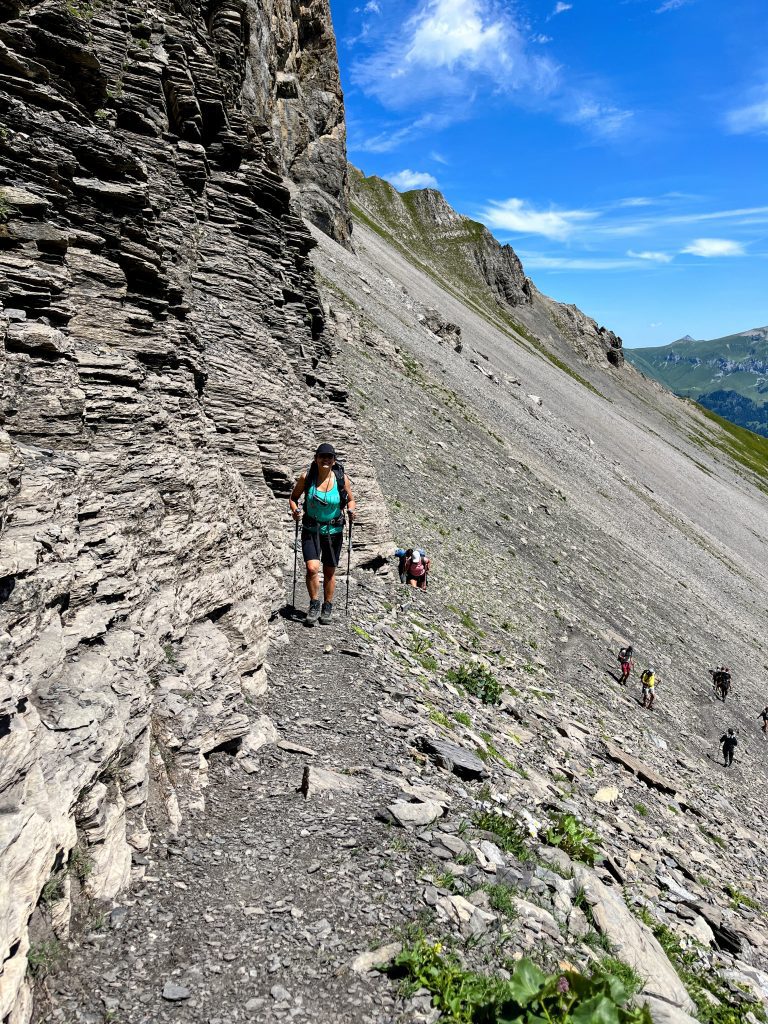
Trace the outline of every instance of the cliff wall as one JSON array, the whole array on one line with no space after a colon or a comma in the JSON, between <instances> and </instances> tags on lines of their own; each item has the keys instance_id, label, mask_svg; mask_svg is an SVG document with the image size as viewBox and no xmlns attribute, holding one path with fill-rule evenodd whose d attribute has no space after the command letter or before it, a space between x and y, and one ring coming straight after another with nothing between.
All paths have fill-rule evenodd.
<instances>
[{"instance_id":1,"label":"cliff wall","mask_svg":"<svg viewBox=\"0 0 768 1024\"><path fill-rule=\"evenodd\" d=\"M26 952L39 932L47 887L65 894L49 927L64 936L76 890L107 899L140 874L152 824L173 831L183 814L201 808L208 753L223 746L244 755L274 734L258 711L270 641L279 642L287 525L281 500L319 438L330 438L353 464L364 507L361 560L375 560L387 522L332 365L334 350L307 257L313 243L281 174L295 171L302 210L343 242L346 236L343 112L328 7L238 0L130 2L111 0L0 0L0 361L3 367L0 406L0 649L0 1020L14 1024L30 1015Z\"/></svg>"}]
</instances>

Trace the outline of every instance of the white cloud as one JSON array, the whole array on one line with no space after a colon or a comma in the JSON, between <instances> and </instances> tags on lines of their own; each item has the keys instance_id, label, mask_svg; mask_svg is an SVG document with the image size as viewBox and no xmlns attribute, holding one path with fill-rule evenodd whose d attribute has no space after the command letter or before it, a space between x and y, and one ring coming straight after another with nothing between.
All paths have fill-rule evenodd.
<instances>
[{"instance_id":1,"label":"white cloud","mask_svg":"<svg viewBox=\"0 0 768 1024\"><path fill-rule=\"evenodd\" d=\"M543 45L552 42L552 37L542 33L540 33L532 37L532 41Z\"/></svg>"},{"instance_id":2,"label":"white cloud","mask_svg":"<svg viewBox=\"0 0 768 1024\"><path fill-rule=\"evenodd\" d=\"M650 329L657 329L662 326L663 326L663 322L652 322L648 325Z\"/></svg>"},{"instance_id":3,"label":"white cloud","mask_svg":"<svg viewBox=\"0 0 768 1024\"><path fill-rule=\"evenodd\" d=\"M636 259L646 260L650 262L667 263L672 261L674 255L661 251L655 251L647 250L639 251L627 250L627 256Z\"/></svg>"},{"instance_id":4,"label":"white cloud","mask_svg":"<svg viewBox=\"0 0 768 1024\"><path fill-rule=\"evenodd\" d=\"M733 240L706 238L700 238L692 241L688 246L681 250L684 253L706 258L725 256L728 257L745 255L743 244Z\"/></svg>"},{"instance_id":5,"label":"white cloud","mask_svg":"<svg viewBox=\"0 0 768 1024\"><path fill-rule=\"evenodd\" d=\"M433 150L430 153L431 159L440 164L444 165L448 165L449 163L448 159L444 155L437 151Z\"/></svg>"},{"instance_id":6,"label":"white cloud","mask_svg":"<svg viewBox=\"0 0 768 1024\"><path fill-rule=\"evenodd\" d=\"M567 238L583 223L597 216L595 212L584 210L537 210L521 199L511 198L500 202L492 201L481 213L481 218L492 227L519 234L537 234L548 238L562 240Z\"/></svg>"},{"instance_id":7,"label":"white cloud","mask_svg":"<svg viewBox=\"0 0 768 1024\"><path fill-rule=\"evenodd\" d=\"M596 135L604 137L615 136L625 129L633 116L633 112L623 109L611 104L606 104L589 97L577 97L574 107L566 114L565 120L575 124L587 127Z\"/></svg>"},{"instance_id":8,"label":"white cloud","mask_svg":"<svg viewBox=\"0 0 768 1024\"><path fill-rule=\"evenodd\" d=\"M556 4L551 16L555 16L559 14L563 13L573 8L573 4L563 2L560 0Z\"/></svg>"},{"instance_id":9,"label":"white cloud","mask_svg":"<svg viewBox=\"0 0 768 1024\"><path fill-rule=\"evenodd\" d=\"M438 183L435 177L428 173L415 171L408 169L403 170L393 174L387 175L386 177L397 189L406 190L421 188L436 188Z\"/></svg>"},{"instance_id":10,"label":"white cloud","mask_svg":"<svg viewBox=\"0 0 768 1024\"><path fill-rule=\"evenodd\" d=\"M373 56L357 62L351 70L354 83L389 107L400 108L420 104L431 98L451 100L455 110L457 96L461 105L467 107L481 91L485 96L489 85L495 91L504 93L525 88L527 96L549 94L557 82L558 68L549 58L528 53L520 30L510 14L490 0L421 0L415 12Z\"/></svg>"},{"instance_id":11,"label":"white cloud","mask_svg":"<svg viewBox=\"0 0 768 1024\"><path fill-rule=\"evenodd\" d=\"M364 12L366 13L381 14L381 9L380 4L375 0L368 0L364 8Z\"/></svg>"},{"instance_id":12,"label":"white cloud","mask_svg":"<svg viewBox=\"0 0 768 1024\"><path fill-rule=\"evenodd\" d=\"M726 114L725 121L727 130L734 134L768 134L768 86L764 89L759 91L754 102L732 110Z\"/></svg>"}]
</instances>

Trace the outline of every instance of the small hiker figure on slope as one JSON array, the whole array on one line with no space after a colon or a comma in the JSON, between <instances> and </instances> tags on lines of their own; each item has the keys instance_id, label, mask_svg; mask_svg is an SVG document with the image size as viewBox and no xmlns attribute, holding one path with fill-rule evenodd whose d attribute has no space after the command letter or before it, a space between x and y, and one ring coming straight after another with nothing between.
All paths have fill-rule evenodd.
<instances>
[{"instance_id":1,"label":"small hiker figure on slope","mask_svg":"<svg viewBox=\"0 0 768 1024\"><path fill-rule=\"evenodd\" d=\"M633 648L631 644L620 649L617 656L621 671L620 683L626 685L630 674L634 666L633 653Z\"/></svg>"},{"instance_id":2,"label":"small hiker figure on slope","mask_svg":"<svg viewBox=\"0 0 768 1024\"><path fill-rule=\"evenodd\" d=\"M646 668L641 675L642 691L642 707L649 709L653 709L655 698L656 677L654 668Z\"/></svg>"},{"instance_id":3,"label":"small hiker figure on slope","mask_svg":"<svg viewBox=\"0 0 768 1024\"><path fill-rule=\"evenodd\" d=\"M720 739L719 744L722 748L724 766L730 767L733 762L735 749L738 743L738 741L733 729L731 727Z\"/></svg>"}]
</instances>

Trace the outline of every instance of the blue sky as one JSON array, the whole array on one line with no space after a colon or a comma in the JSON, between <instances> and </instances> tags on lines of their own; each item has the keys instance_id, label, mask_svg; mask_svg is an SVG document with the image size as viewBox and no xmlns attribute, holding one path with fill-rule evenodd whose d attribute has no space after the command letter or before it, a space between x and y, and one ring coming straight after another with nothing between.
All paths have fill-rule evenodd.
<instances>
[{"instance_id":1,"label":"blue sky","mask_svg":"<svg viewBox=\"0 0 768 1024\"><path fill-rule=\"evenodd\" d=\"M514 247L537 286L560 301L573 302L633 345L664 344L683 335L710 338L768 324L768 19L764 0L591 0L513 2L498 0L331 0L347 109L349 159L364 172L386 177L401 189L436 185L458 211L485 222L498 238Z\"/></svg>"}]
</instances>

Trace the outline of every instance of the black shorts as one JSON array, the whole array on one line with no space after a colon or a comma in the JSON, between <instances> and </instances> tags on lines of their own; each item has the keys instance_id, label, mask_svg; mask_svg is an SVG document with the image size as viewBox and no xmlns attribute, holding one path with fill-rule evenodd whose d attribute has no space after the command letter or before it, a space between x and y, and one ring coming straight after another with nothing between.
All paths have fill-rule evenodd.
<instances>
[{"instance_id":1,"label":"black shorts","mask_svg":"<svg viewBox=\"0 0 768 1024\"><path fill-rule=\"evenodd\" d=\"M302 533L302 552L305 562L312 560L319 560L323 566L338 566L340 559L343 541L343 531L335 534L321 534L305 529Z\"/></svg>"}]
</instances>

